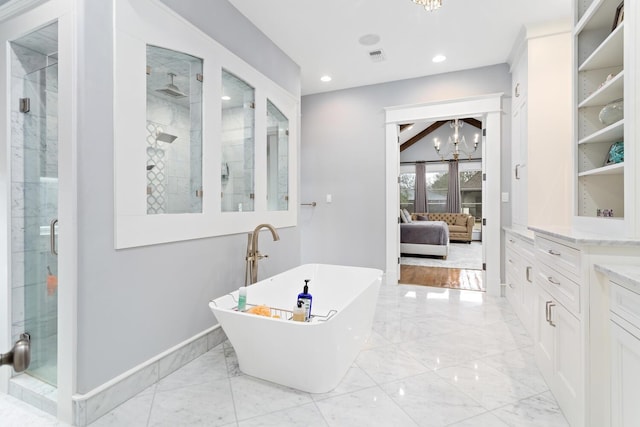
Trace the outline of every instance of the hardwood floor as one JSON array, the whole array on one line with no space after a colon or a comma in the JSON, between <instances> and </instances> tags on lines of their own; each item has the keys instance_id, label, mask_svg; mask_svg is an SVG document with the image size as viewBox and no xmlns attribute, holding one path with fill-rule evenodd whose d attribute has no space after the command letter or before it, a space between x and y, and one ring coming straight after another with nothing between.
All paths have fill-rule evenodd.
<instances>
[{"instance_id":1,"label":"hardwood floor","mask_svg":"<svg viewBox=\"0 0 640 427\"><path fill-rule=\"evenodd\" d=\"M428 286L460 289L465 290L484 291L485 289L481 270L469 270L433 267L429 267L406 265L401 265L401 272L400 283L405 284L411 284Z\"/></svg>"}]
</instances>

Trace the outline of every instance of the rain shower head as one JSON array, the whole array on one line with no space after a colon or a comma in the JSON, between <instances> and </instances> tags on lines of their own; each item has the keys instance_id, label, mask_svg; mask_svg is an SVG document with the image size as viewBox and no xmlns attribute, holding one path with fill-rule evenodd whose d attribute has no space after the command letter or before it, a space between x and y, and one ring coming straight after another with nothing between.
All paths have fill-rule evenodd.
<instances>
[{"instance_id":1,"label":"rain shower head","mask_svg":"<svg viewBox=\"0 0 640 427\"><path fill-rule=\"evenodd\" d=\"M158 130L156 133L156 141L159 141L167 143L173 143L176 138L177 140L177 136L161 131L163 130Z\"/></svg>"},{"instance_id":2,"label":"rain shower head","mask_svg":"<svg viewBox=\"0 0 640 427\"><path fill-rule=\"evenodd\" d=\"M173 73L168 73L168 76L170 76L170 83L165 86L166 87L160 89L156 89L156 91L163 93L174 98L182 98L188 96L181 91L174 83L174 77L177 75Z\"/></svg>"}]
</instances>

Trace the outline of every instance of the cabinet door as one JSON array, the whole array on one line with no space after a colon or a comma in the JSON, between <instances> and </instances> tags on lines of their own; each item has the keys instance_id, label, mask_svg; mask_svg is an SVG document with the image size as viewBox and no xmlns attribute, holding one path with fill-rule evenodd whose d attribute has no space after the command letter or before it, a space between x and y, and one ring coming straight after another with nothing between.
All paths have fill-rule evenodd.
<instances>
[{"instance_id":1,"label":"cabinet door","mask_svg":"<svg viewBox=\"0 0 640 427\"><path fill-rule=\"evenodd\" d=\"M532 259L524 260L521 266L521 276L520 281L522 284L522 319L523 323L526 328L528 333L533 337L534 312L536 301L536 289L533 282L534 278L533 265Z\"/></svg>"},{"instance_id":2,"label":"cabinet door","mask_svg":"<svg viewBox=\"0 0 640 427\"><path fill-rule=\"evenodd\" d=\"M549 316L551 323L555 324L554 347L554 371L555 383L552 390L569 423L576 426L584 424L584 404L583 400L584 388L583 361L581 345L580 321L575 317L562 305L554 301L549 306Z\"/></svg>"},{"instance_id":3,"label":"cabinet door","mask_svg":"<svg viewBox=\"0 0 640 427\"><path fill-rule=\"evenodd\" d=\"M535 354L538 366L548 385L552 388L553 380L554 340L554 328L548 321L548 305L554 302L549 294L536 285L534 312L534 336Z\"/></svg>"},{"instance_id":4,"label":"cabinet door","mask_svg":"<svg viewBox=\"0 0 640 427\"><path fill-rule=\"evenodd\" d=\"M626 427L637 426L640 419L640 384L640 339L631 334L614 322L611 322L612 351L611 358L611 427Z\"/></svg>"},{"instance_id":5,"label":"cabinet door","mask_svg":"<svg viewBox=\"0 0 640 427\"><path fill-rule=\"evenodd\" d=\"M526 168L527 158L527 102L523 101L513 112L512 123L512 134L513 138L512 145L512 167L511 171L512 183L512 223L527 227L528 192L527 187L527 172Z\"/></svg>"},{"instance_id":6,"label":"cabinet door","mask_svg":"<svg viewBox=\"0 0 640 427\"><path fill-rule=\"evenodd\" d=\"M507 248L505 255L506 289L506 297L509 302L516 313L520 318L521 304L522 299L521 292L521 285L519 282L519 260L514 251Z\"/></svg>"}]
</instances>

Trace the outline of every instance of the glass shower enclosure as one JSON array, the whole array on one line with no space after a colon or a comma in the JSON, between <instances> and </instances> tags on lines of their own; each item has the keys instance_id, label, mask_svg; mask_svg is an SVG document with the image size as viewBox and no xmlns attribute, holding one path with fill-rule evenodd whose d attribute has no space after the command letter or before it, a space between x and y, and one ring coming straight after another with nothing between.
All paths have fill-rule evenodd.
<instances>
[{"instance_id":1,"label":"glass shower enclosure","mask_svg":"<svg viewBox=\"0 0 640 427\"><path fill-rule=\"evenodd\" d=\"M11 200L11 255L12 337L14 342L25 331L31 336L31 363L27 373L53 386L57 385L57 339L58 315L57 292L58 286L57 271L58 155L58 131L57 126L58 108L57 25L55 23L11 42Z\"/></svg>"}]
</instances>

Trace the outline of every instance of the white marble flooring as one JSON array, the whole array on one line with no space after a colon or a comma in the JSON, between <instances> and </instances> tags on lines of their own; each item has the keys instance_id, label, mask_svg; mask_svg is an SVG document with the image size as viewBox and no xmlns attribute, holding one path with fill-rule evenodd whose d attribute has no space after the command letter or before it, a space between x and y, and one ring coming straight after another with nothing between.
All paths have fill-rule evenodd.
<instances>
[{"instance_id":1,"label":"white marble flooring","mask_svg":"<svg viewBox=\"0 0 640 427\"><path fill-rule=\"evenodd\" d=\"M232 345L225 342L159 382L93 423L91 427L130 426L373 426L467 426L480 427L568 426L553 397L535 365L532 343L505 299L488 296L484 293L408 285L383 286L380 291L372 338L337 388L329 393L319 395L302 392L243 375L239 370ZM60 425L49 419L49 424L15 424L20 425ZM0 412L4 412L4 399L0 399Z\"/></svg>"}]
</instances>

